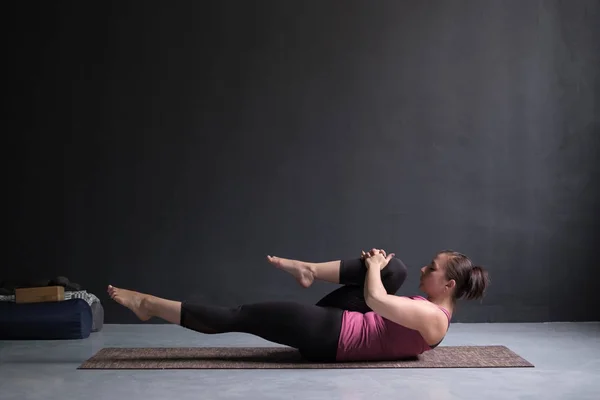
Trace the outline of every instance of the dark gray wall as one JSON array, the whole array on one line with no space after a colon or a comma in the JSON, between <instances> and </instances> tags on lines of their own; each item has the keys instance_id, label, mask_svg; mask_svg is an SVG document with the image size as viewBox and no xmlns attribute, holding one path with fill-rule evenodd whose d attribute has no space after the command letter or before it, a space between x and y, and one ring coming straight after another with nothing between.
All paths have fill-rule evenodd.
<instances>
[{"instance_id":1,"label":"dark gray wall","mask_svg":"<svg viewBox=\"0 0 600 400\"><path fill-rule=\"evenodd\" d=\"M547 321L600 319L593 292L599 280L597 248L599 185L600 6L597 1L513 1L314 2L296 1L229 2L135 2L21 5L14 19L7 61L13 66L7 191L11 244L1 278L12 280L67 276L104 300L107 322L136 322L132 314L107 300L105 289L108 283L175 299L193 298L223 306L278 298L314 302L334 286L320 283L304 291L290 277L265 263L266 253L316 261L358 256L362 248L381 247L402 257L412 271L400 294L416 294L419 268L437 251L449 247L466 253L489 269L493 282L485 301L462 305L456 321Z\"/></svg>"}]
</instances>

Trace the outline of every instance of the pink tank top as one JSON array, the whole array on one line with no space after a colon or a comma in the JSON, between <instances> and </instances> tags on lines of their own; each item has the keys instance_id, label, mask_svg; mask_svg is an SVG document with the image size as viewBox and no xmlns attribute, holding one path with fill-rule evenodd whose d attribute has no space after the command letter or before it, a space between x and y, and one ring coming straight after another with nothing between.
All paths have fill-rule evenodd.
<instances>
[{"instance_id":1,"label":"pink tank top","mask_svg":"<svg viewBox=\"0 0 600 400\"><path fill-rule=\"evenodd\" d=\"M345 310L343 315L342 326L338 343L337 356L337 361L388 360L395 360L417 356L431 348L418 331L410 329L386 319L373 312L362 313ZM428 300L421 296L409 296L414 300ZM447 316L450 324L450 314L446 309L439 307Z\"/></svg>"}]
</instances>

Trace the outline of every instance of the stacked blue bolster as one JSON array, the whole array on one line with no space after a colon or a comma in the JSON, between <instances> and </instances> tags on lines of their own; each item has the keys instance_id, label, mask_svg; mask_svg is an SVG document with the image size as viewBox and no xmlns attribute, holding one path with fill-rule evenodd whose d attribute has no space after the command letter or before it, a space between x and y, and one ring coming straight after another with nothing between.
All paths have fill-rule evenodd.
<instances>
[{"instance_id":1,"label":"stacked blue bolster","mask_svg":"<svg viewBox=\"0 0 600 400\"><path fill-rule=\"evenodd\" d=\"M91 307L84 299L74 298L69 300L54 302L28 303L0 302L0 340L49 340L82 339L89 337L93 324L93 319Z\"/></svg>"}]
</instances>

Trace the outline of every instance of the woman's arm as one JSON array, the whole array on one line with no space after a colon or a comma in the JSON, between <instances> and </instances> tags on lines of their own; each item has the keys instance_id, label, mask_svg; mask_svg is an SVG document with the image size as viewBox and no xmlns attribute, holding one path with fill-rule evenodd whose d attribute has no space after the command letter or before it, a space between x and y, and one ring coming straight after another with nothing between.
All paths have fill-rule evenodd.
<instances>
[{"instance_id":1,"label":"woman's arm","mask_svg":"<svg viewBox=\"0 0 600 400\"><path fill-rule=\"evenodd\" d=\"M365 281L365 297L366 303L371 309L382 317L408 328L419 331L424 338L430 342L436 342L438 338L443 337L446 327L446 322L442 317L442 313L435 308L425 302L415 301L411 299L388 294L387 293L381 281L380 270L377 266L372 266L368 269Z\"/></svg>"},{"instance_id":2,"label":"woman's arm","mask_svg":"<svg viewBox=\"0 0 600 400\"><path fill-rule=\"evenodd\" d=\"M382 283L381 276L381 267L377 264L371 265L367 264L368 269L365 277L364 290L364 296L368 306L369 299L382 297L388 293Z\"/></svg>"}]
</instances>

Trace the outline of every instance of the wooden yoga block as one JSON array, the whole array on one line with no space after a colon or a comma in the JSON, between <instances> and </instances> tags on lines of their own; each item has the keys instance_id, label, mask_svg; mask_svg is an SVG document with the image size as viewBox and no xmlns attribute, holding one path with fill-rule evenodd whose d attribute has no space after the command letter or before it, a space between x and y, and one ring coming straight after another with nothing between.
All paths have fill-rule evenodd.
<instances>
[{"instance_id":1,"label":"wooden yoga block","mask_svg":"<svg viewBox=\"0 0 600 400\"><path fill-rule=\"evenodd\" d=\"M51 302L64 301L64 286L48 286L46 287L22 288L15 289L15 303L28 303Z\"/></svg>"}]
</instances>

